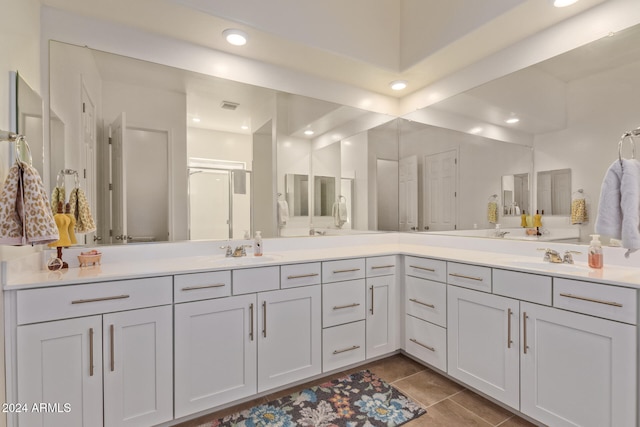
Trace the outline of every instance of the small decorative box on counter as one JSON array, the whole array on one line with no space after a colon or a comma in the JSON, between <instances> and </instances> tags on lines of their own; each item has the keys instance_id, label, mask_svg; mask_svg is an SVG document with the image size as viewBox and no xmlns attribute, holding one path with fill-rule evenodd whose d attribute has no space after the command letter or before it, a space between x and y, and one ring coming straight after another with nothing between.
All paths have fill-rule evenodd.
<instances>
[{"instance_id":1,"label":"small decorative box on counter","mask_svg":"<svg viewBox=\"0 0 640 427\"><path fill-rule=\"evenodd\" d=\"M96 250L92 250L87 252L82 252L78 257L79 262L81 267L98 264L100 266L101 257L102 253Z\"/></svg>"}]
</instances>

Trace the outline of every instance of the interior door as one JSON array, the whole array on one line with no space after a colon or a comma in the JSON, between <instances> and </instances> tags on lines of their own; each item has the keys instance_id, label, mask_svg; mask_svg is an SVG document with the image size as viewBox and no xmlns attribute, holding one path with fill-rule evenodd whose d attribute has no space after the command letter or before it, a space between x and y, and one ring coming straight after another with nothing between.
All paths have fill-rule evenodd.
<instances>
[{"instance_id":1,"label":"interior door","mask_svg":"<svg viewBox=\"0 0 640 427\"><path fill-rule=\"evenodd\" d=\"M416 231L418 227L418 168L417 155L401 158L399 164L399 225L400 231Z\"/></svg>"},{"instance_id":2,"label":"interior door","mask_svg":"<svg viewBox=\"0 0 640 427\"><path fill-rule=\"evenodd\" d=\"M96 203L95 199L96 189L96 176L97 174L95 157L96 141L96 119L95 106L83 82L81 94L82 109L81 118L83 134L82 148L83 154L81 161L81 167L79 171L79 177L84 183L84 191L92 213L96 211ZM92 242L95 232L84 234L84 243Z\"/></svg>"},{"instance_id":3,"label":"interior door","mask_svg":"<svg viewBox=\"0 0 640 427\"><path fill-rule=\"evenodd\" d=\"M424 156L424 176L423 221L425 230L435 231L450 230L456 229L457 207L456 196L457 198L457 150L454 149L440 153Z\"/></svg>"},{"instance_id":4,"label":"interior door","mask_svg":"<svg viewBox=\"0 0 640 427\"><path fill-rule=\"evenodd\" d=\"M211 239L229 239L233 237L230 230L230 216L231 212L230 195L230 171L207 169L189 169L189 200L190 240Z\"/></svg>"},{"instance_id":5,"label":"interior door","mask_svg":"<svg viewBox=\"0 0 640 427\"><path fill-rule=\"evenodd\" d=\"M111 143L111 200L112 226L110 239L112 243L127 243L127 206L126 183L126 157L124 148L126 136L126 115L123 111L110 126L109 130Z\"/></svg>"}]
</instances>

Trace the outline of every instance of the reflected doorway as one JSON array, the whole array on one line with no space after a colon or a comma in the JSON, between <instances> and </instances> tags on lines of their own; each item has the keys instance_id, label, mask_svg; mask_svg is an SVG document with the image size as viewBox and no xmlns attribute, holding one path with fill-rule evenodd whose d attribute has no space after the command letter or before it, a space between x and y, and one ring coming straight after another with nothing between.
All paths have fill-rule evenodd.
<instances>
[{"instance_id":1,"label":"reflected doorway","mask_svg":"<svg viewBox=\"0 0 640 427\"><path fill-rule=\"evenodd\" d=\"M188 185L189 211L189 239L193 240L226 239L242 239L247 231L251 236L252 229L251 172L244 169L244 163L215 161L209 162L209 166L204 166L201 158L199 163L190 161Z\"/></svg>"}]
</instances>

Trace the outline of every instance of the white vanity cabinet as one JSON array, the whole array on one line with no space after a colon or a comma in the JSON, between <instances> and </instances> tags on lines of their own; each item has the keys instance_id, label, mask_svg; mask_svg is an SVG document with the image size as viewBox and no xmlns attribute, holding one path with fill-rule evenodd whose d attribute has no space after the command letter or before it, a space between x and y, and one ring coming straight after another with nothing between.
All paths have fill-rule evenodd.
<instances>
[{"instance_id":1,"label":"white vanity cabinet","mask_svg":"<svg viewBox=\"0 0 640 427\"><path fill-rule=\"evenodd\" d=\"M497 269L493 269L493 290L511 297L498 296L483 290L474 290L453 286L448 286L448 372L451 376L547 425L558 426L636 426L637 388L637 337L636 320L637 290ZM626 324L616 319L626 319Z\"/></svg>"},{"instance_id":2,"label":"white vanity cabinet","mask_svg":"<svg viewBox=\"0 0 640 427\"><path fill-rule=\"evenodd\" d=\"M257 332L258 336L258 393L310 377L321 373L322 366L321 339L321 292L320 285L313 285L261 293L257 294L258 306Z\"/></svg>"},{"instance_id":3,"label":"white vanity cabinet","mask_svg":"<svg viewBox=\"0 0 640 427\"><path fill-rule=\"evenodd\" d=\"M175 335L175 417L178 418L211 408L255 394L257 390L257 301L255 293L225 298L203 300L175 305L174 311Z\"/></svg>"},{"instance_id":4,"label":"white vanity cabinet","mask_svg":"<svg viewBox=\"0 0 640 427\"><path fill-rule=\"evenodd\" d=\"M396 283L395 266L397 262L397 256L387 256L366 258L367 272L366 285L367 289L366 324L366 357L371 358L394 352L399 348L399 333L396 304Z\"/></svg>"},{"instance_id":5,"label":"white vanity cabinet","mask_svg":"<svg viewBox=\"0 0 640 427\"><path fill-rule=\"evenodd\" d=\"M486 293L453 286L448 287L448 371L449 375L494 398L516 409L519 409L519 322L519 301L512 299Z\"/></svg>"},{"instance_id":6,"label":"white vanity cabinet","mask_svg":"<svg viewBox=\"0 0 640 427\"><path fill-rule=\"evenodd\" d=\"M171 276L94 284L16 291L17 319L17 401L28 403L59 403L60 410L52 412L32 412L19 414L19 426L123 426L154 425L173 419L173 394L172 281ZM71 410L65 413L64 403L69 403Z\"/></svg>"},{"instance_id":7,"label":"white vanity cabinet","mask_svg":"<svg viewBox=\"0 0 640 427\"><path fill-rule=\"evenodd\" d=\"M446 332L447 320L446 316L447 310L446 295L447 291L446 278L446 261L406 256L405 261L404 292L405 322L404 349L407 353L432 366L446 372L447 360L447 339Z\"/></svg>"}]
</instances>

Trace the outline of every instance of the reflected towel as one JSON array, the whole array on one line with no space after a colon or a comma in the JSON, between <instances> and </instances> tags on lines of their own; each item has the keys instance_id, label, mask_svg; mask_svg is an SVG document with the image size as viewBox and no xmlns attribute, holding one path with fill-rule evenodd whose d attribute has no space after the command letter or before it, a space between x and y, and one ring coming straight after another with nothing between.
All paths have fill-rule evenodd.
<instances>
[{"instance_id":1,"label":"reflected towel","mask_svg":"<svg viewBox=\"0 0 640 427\"><path fill-rule=\"evenodd\" d=\"M284 200L279 200L277 204L277 215L278 223L279 227L283 227L286 226L287 222L289 219L289 208L288 203Z\"/></svg>"},{"instance_id":2,"label":"reflected towel","mask_svg":"<svg viewBox=\"0 0 640 427\"><path fill-rule=\"evenodd\" d=\"M622 240L622 246L629 250L625 253L626 257L640 248L640 162L634 159L622 159L621 163L618 159L609 167L602 184L599 207L595 227L596 233Z\"/></svg>"},{"instance_id":3,"label":"reflected towel","mask_svg":"<svg viewBox=\"0 0 640 427\"><path fill-rule=\"evenodd\" d=\"M498 217L498 205L496 201L491 201L488 203L487 214L487 218L489 222L493 224L497 223Z\"/></svg>"},{"instance_id":4,"label":"reflected towel","mask_svg":"<svg viewBox=\"0 0 640 427\"><path fill-rule=\"evenodd\" d=\"M334 219L334 225L340 229L347 221L347 208L346 203L342 202L335 202L332 208L332 212Z\"/></svg>"},{"instance_id":5,"label":"reflected towel","mask_svg":"<svg viewBox=\"0 0 640 427\"><path fill-rule=\"evenodd\" d=\"M69 201L70 207L70 212L74 217L76 222L75 227L75 232L80 234L89 233L96 231L96 226L92 216L89 204L83 191L79 188L76 188L71 192Z\"/></svg>"},{"instance_id":6,"label":"reflected towel","mask_svg":"<svg viewBox=\"0 0 640 427\"><path fill-rule=\"evenodd\" d=\"M56 214L58 207L58 203L62 203L63 207L65 204L65 199L66 197L65 188L56 186L53 190L51 196L51 206L52 214Z\"/></svg>"},{"instance_id":7,"label":"reflected towel","mask_svg":"<svg viewBox=\"0 0 640 427\"><path fill-rule=\"evenodd\" d=\"M36 169L24 163L12 165L0 195L0 244L22 245L27 244L43 244L57 241L59 237L57 228L50 207L48 198L40 177Z\"/></svg>"},{"instance_id":8,"label":"reflected towel","mask_svg":"<svg viewBox=\"0 0 640 427\"><path fill-rule=\"evenodd\" d=\"M583 197L579 199L573 199L571 206L571 224L575 225L576 224L582 224L588 222L588 215L586 205L586 201Z\"/></svg>"}]
</instances>

